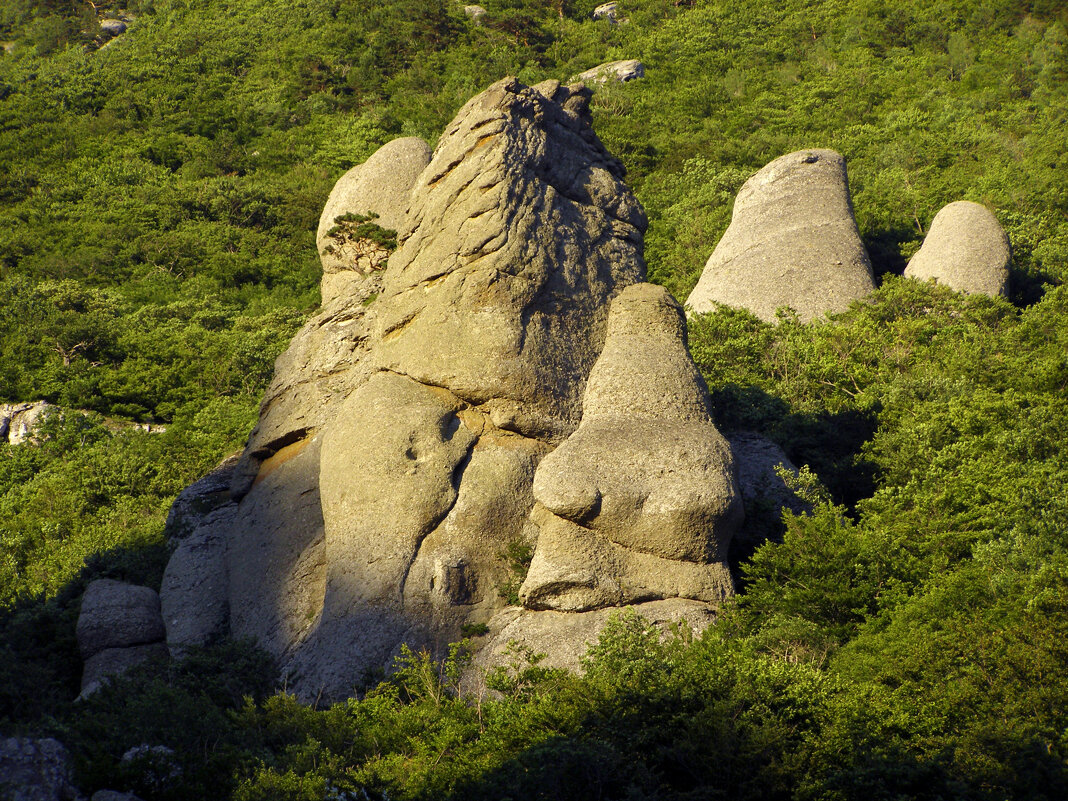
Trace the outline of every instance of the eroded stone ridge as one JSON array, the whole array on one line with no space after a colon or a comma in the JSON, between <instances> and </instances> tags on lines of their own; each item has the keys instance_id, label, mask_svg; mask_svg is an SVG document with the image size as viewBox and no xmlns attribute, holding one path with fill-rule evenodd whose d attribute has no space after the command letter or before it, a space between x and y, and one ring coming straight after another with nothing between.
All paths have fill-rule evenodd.
<instances>
[{"instance_id":1,"label":"eroded stone ridge","mask_svg":"<svg viewBox=\"0 0 1068 801\"><path fill-rule=\"evenodd\" d=\"M872 268L855 223L844 157L829 149L798 151L776 159L747 180L736 197L731 223L710 257L697 284L686 303L695 312L713 311L717 303L745 308L764 320L774 322L777 308L791 306L805 322L830 313L843 311L853 302L874 290Z\"/></svg>"},{"instance_id":2,"label":"eroded stone ridge","mask_svg":"<svg viewBox=\"0 0 1068 801\"><path fill-rule=\"evenodd\" d=\"M932 279L957 291L1003 297L1007 291L1011 250L1008 236L992 212L983 205L968 201L957 201L942 208L935 217L919 251L912 257L905 271L905 276L923 280Z\"/></svg>"}]
</instances>

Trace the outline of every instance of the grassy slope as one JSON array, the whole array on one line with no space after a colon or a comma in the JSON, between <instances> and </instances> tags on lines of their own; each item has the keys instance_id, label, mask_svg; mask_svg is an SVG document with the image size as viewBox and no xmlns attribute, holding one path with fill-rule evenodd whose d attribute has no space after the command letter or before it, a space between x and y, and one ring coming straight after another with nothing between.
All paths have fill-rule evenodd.
<instances>
[{"instance_id":1,"label":"grassy slope","mask_svg":"<svg viewBox=\"0 0 1068 801\"><path fill-rule=\"evenodd\" d=\"M630 25L589 22L592 2L564 4L564 19L544 3L488 2L490 24L473 27L456 7L424 0L385 2L141 2L132 30L101 52L61 46L82 27L28 0L0 20L17 47L0 64L0 394L172 424L166 436L111 435L94 423L57 423L42 448L0 450L0 716L13 726L56 727L75 745L88 786L134 786L144 798L193 797L222 782L242 797L325 797L328 785L388 790L391 798L532 796L540 790L556 797L867 796L1054 797L1065 781L1066 485L1065 349L1068 206L1063 132L1068 112L1068 35L1055 2L786 2L622 3ZM747 595L716 632L694 647L655 648L633 620L609 637L590 679L577 683L532 672L504 687L514 700L472 711L414 660L393 691L321 714L297 709L280 697L237 713L242 688L264 698L263 663L241 651L210 654L184 672L151 670L120 704L113 695L73 713L68 701L79 670L71 635L81 587L99 574L155 583L165 558L161 526L169 498L246 433L273 358L317 300L313 226L332 180L394 135L433 136L488 77L563 78L602 60L641 57L647 79L598 91L593 105L599 135L623 159L651 221L646 247L651 277L684 297L729 219L732 196L748 175L781 153L805 146L834 147L847 156L858 222L885 283L873 303L825 326L765 325L740 312L695 320L690 343L711 387L722 424L763 429L816 471L836 502L788 525L781 545L762 548L747 565ZM1013 302L966 299L895 279L940 205L962 197L990 204L1013 237ZM150 766L118 767L124 749L148 740L173 745L187 771L181 783L153 781ZM233 665L234 684L214 683L222 665Z\"/></svg>"}]
</instances>

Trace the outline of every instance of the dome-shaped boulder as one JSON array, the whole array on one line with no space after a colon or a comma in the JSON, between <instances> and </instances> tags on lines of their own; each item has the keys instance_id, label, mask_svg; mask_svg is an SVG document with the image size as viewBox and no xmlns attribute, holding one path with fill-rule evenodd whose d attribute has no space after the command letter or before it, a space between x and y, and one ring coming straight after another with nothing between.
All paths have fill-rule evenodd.
<instances>
[{"instance_id":1,"label":"dome-shaped boulder","mask_svg":"<svg viewBox=\"0 0 1068 801\"><path fill-rule=\"evenodd\" d=\"M1011 252L1008 236L992 212L983 205L967 201L957 201L944 206L934 218L920 249L910 260L904 276L924 280L932 279L957 291L1003 297L1006 293Z\"/></svg>"}]
</instances>

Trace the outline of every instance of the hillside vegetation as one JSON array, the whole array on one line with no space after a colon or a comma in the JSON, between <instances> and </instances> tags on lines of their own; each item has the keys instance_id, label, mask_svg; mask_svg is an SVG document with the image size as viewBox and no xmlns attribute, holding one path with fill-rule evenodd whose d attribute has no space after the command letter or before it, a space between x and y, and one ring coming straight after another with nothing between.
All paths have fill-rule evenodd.
<instances>
[{"instance_id":1,"label":"hillside vegetation","mask_svg":"<svg viewBox=\"0 0 1068 801\"><path fill-rule=\"evenodd\" d=\"M153 799L518 798L1054 799L1068 797L1068 202L1068 12L1057 0L836 0L801 2L622 0L623 25L589 19L595 1L487 0L481 26L445 0L111 0L7 0L0 10L0 401L47 399L72 412L50 420L36 445L0 446L0 733L54 733L73 749L83 789L129 789ZM466 99L507 73L533 84L622 57L643 60L646 79L597 89L593 102L597 134L620 159L651 221L645 247L650 277L684 299L730 219L733 196L747 177L776 156L804 147L832 147L847 157L857 221L882 283L874 298L827 322L803 326L787 312L774 327L734 309L692 319L689 345L711 388L720 429L754 428L779 442L798 465L813 514L794 518L749 510L773 541L735 557L742 593L702 638L661 641L641 619L621 614L592 652L583 678L541 669L535 654L517 654L515 670L490 677L500 699L459 699L455 688L465 646L443 668L408 653L395 676L361 699L318 711L295 704L263 655L246 643L222 642L181 665L152 665L75 706L81 664L73 641L78 602L88 580L110 577L158 586L167 554L162 528L175 494L245 440L276 356L319 302L314 227L333 181L394 136L421 135L431 143ZM1014 252L1009 300L966 296L899 277L938 208L960 198L988 204L1008 231ZM99 14L128 16L129 30L99 48ZM165 434L112 430L103 417L166 423ZM124 752L143 743L166 744L174 753L121 763Z\"/></svg>"}]
</instances>

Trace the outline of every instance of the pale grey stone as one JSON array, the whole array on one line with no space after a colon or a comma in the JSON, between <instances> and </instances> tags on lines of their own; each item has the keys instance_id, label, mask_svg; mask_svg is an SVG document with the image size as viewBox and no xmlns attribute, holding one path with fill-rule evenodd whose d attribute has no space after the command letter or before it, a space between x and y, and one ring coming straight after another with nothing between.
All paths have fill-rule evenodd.
<instances>
[{"instance_id":1,"label":"pale grey stone","mask_svg":"<svg viewBox=\"0 0 1068 801\"><path fill-rule=\"evenodd\" d=\"M586 390L582 422L574 434L542 460L535 475L533 519L540 531L534 558L519 595L525 607L577 611L654 599L681 597L716 603L734 591L726 564L728 545L743 515L730 448L713 424L708 409L707 391L686 349L683 310L662 287L641 284L626 288L612 304L605 347L591 373Z\"/></svg>"},{"instance_id":2,"label":"pale grey stone","mask_svg":"<svg viewBox=\"0 0 1068 801\"><path fill-rule=\"evenodd\" d=\"M582 82L588 84L603 84L613 81L624 82L644 78L645 74L644 65L637 59L627 59L604 63L573 76L569 82Z\"/></svg>"},{"instance_id":3,"label":"pale grey stone","mask_svg":"<svg viewBox=\"0 0 1068 801\"><path fill-rule=\"evenodd\" d=\"M834 151L815 149L795 152L774 160L745 182L737 196L730 225L713 252L686 304L694 312L713 311L717 303L748 309L762 319L774 323L778 307L789 306L806 322L847 308L854 301L866 297L874 288L871 266L854 219L844 158Z\"/></svg>"},{"instance_id":4,"label":"pale grey stone","mask_svg":"<svg viewBox=\"0 0 1068 801\"><path fill-rule=\"evenodd\" d=\"M992 212L983 205L968 201L958 201L947 205L940 210L932 222L920 250L912 257L905 271L905 276L923 280L934 280L955 290L968 293L985 294L993 297L1006 296L1011 258L1011 250L1008 236Z\"/></svg>"}]
</instances>

